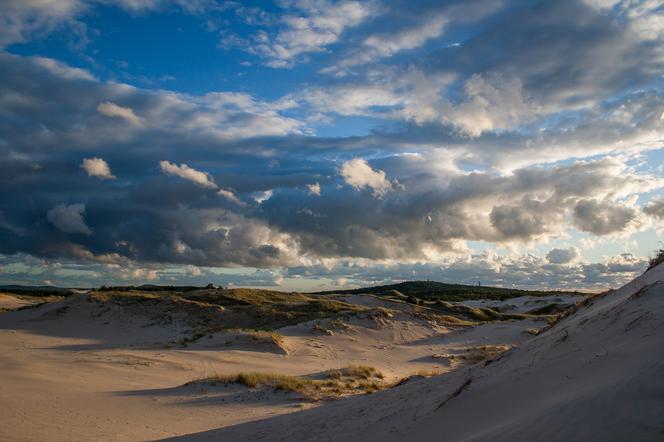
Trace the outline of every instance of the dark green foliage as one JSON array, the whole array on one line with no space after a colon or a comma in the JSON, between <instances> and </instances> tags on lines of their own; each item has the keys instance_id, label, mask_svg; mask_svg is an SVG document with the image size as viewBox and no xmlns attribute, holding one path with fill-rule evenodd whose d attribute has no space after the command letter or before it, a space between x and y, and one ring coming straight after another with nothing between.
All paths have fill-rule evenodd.
<instances>
[{"instance_id":1,"label":"dark green foliage","mask_svg":"<svg viewBox=\"0 0 664 442\"><path fill-rule=\"evenodd\" d=\"M548 296L566 294L572 294L579 295L579 292L550 291L535 291L483 286L476 286L457 284L450 284L431 281L407 281L402 283L356 289L320 292L316 294L327 294L331 293L344 294L372 294L393 297L395 292L401 295L410 296L426 300L460 301L482 299L502 300L522 296Z\"/></svg>"},{"instance_id":2,"label":"dark green foliage","mask_svg":"<svg viewBox=\"0 0 664 442\"><path fill-rule=\"evenodd\" d=\"M74 293L70 289L52 286L31 286L9 285L0 286L0 292L36 297L64 296L68 296Z\"/></svg>"},{"instance_id":3,"label":"dark green foliage","mask_svg":"<svg viewBox=\"0 0 664 442\"><path fill-rule=\"evenodd\" d=\"M646 271L650 270L651 269L664 262L664 249L659 249L655 254L649 261L649 263L648 267Z\"/></svg>"}]
</instances>

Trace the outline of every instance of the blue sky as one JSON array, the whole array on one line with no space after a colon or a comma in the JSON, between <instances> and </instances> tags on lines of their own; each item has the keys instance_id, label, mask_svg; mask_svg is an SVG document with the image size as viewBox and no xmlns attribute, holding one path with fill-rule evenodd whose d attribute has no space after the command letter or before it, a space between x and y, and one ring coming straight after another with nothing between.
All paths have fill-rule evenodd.
<instances>
[{"instance_id":1,"label":"blue sky","mask_svg":"<svg viewBox=\"0 0 664 442\"><path fill-rule=\"evenodd\" d=\"M420 279L538 288L599 290L619 284L645 268L647 258L662 244L664 209L664 6L653 0L471 1L368 1L288 0L272 2L234 2L203 0L9 0L0 8L0 208L0 282L78 286L143 283L208 283L310 290Z\"/></svg>"}]
</instances>

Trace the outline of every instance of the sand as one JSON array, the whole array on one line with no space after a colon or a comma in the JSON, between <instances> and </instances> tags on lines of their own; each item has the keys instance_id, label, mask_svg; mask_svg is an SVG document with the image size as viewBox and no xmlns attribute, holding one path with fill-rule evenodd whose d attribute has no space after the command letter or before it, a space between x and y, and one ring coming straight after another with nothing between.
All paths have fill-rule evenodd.
<instances>
[{"instance_id":1,"label":"sand","mask_svg":"<svg viewBox=\"0 0 664 442\"><path fill-rule=\"evenodd\" d=\"M620 289L594 299L549 330L524 342L489 364L479 364L432 378L411 381L402 386L368 396L355 397L310 410L183 437L175 440L210 441L214 440L327 441L507 441L522 440L567 441L664 441L664 265L660 265Z\"/></svg>"},{"instance_id":2,"label":"sand","mask_svg":"<svg viewBox=\"0 0 664 442\"><path fill-rule=\"evenodd\" d=\"M219 333L184 347L178 344L186 332L181 324L153 324L147 317L130 313L117 306L101 309L84 295L76 295L64 300L18 311L0 313L0 440L69 441L82 440L153 440L233 427L314 408L327 410L330 402L312 402L298 395L261 389L250 390L243 386L183 385L191 381L211 376L246 371L271 372L292 375L310 375L350 365L371 365L384 373L389 383L421 371L454 372L465 366L460 356L472 355L475 347L483 345L517 346L532 337L526 330L546 327L546 322L530 320L498 322L476 327L445 327L413 316L413 306L402 303L392 303L369 296L346 297L349 302L371 306L390 306L395 313L390 317L361 316L342 322L328 320L307 322L278 330L283 337L283 345L252 341L243 332Z\"/></svg>"},{"instance_id":3,"label":"sand","mask_svg":"<svg viewBox=\"0 0 664 442\"><path fill-rule=\"evenodd\" d=\"M664 280L664 266L660 266L620 289L593 299L553 327L533 337L532 331L546 329L546 322L530 320L496 322L474 327L453 327L434 324L413 314L413 306L360 295L344 296L347 302L393 310L390 316L361 315L341 321L312 321L278 329L284 340L277 345L269 340L255 340L246 332L221 332L184 347L178 343L186 333L183 323L155 324L146 317L115 306L102 309L82 295L20 311L0 312L0 440L69 441L93 440L310 441L491 440L660 440L664 438ZM443 374L432 377L414 377L396 387L369 395L361 394L334 401L310 401L300 395L238 385L184 384L210 376L248 371L298 375L311 375L352 364L373 366L384 373L388 383L427 369ZM478 346L511 348L493 360L474 363ZM514 299L502 307L522 311L538 300Z\"/></svg>"}]
</instances>

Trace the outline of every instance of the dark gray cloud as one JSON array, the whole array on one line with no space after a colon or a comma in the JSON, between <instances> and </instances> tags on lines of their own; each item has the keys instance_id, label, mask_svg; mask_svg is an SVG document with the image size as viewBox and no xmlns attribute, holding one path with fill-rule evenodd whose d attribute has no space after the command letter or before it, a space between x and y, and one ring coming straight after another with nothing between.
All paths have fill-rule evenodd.
<instances>
[{"instance_id":1,"label":"dark gray cloud","mask_svg":"<svg viewBox=\"0 0 664 442\"><path fill-rule=\"evenodd\" d=\"M553 248L547 253L546 258L551 264L567 264L573 261L579 257L579 250L575 247L570 247L565 249L557 248Z\"/></svg>"},{"instance_id":2,"label":"dark gray cloud","mask_svg":"<svg viewBox=\"0 0 664 442\"><path fill-rule=\"evenodd\" d=\"M656 199L650 202L642 209L646 214L650 215L659 219L664 219L664 199Z\"/></svg>"},{"instance_id":3,"label":"dark gray cloud","mask_svg":"<svg viewBox=\"0 0 664 442\"><path fill-rule=\"evenodd\" d=\"M243 92L192 94L143 89L98 79L90 72L48 59L0 53L0 252L4 256L3 275L27 279L18 262L43 270L43 279L66 279L56 265L61 261L82 280L97 281L107 275L116 280L201 280L214 277L213 267L257 267L258 272L237 277L236 283L271 285L282 276L349 280L353 284L415 278L477 280L532 286L597 287L611 280L610 272L626 275L637 271L642 261L632 256L595 264L584 263L577 249L552 248L545 257L498 258L473 254L469 241L516 248L542 241L567 240L570 229L578 229L583 238L627 233L664 216L661 198L639 207L638 196L658 192L664 184L660 176L643 169L638 154L663 148L661 75L663 71L662 34L647 29L628 1L606 10L581 1L396 2L359 6L375 13L334 29L334 42L298 47L282 57L268 52L276 40L253 52L265 62L291 64L305 60L308 53L337 44L339 49L322 57L331 64L309 83L281 98L261 99ZM381 123L362 136L320 137L313 135L319 113L331 118L363 115L378 118ZM27 39L34 29L19 28L0 34L0 44ZM70 0L64 14L74 20L88 3ZM48 12L44 26L50 29L55 22ZM25 10L14 1L12 13ZM309 29L321 28L307 17Z\"/></svg>"},{"instance_id":4,"label":"dark gray cloud","mask_svg":"<svg viewBox=\"0 0 664 442\"><path fill-rule=\"evenodd\" d=\"M621 206L609 202L592 199L585 199L577 202L574 208L574 218L576 226L581 230L599 235L603 235L623 230L632 221L636 218L637 214L636 210L630 207Z\"/></svg>"}]
</instances>

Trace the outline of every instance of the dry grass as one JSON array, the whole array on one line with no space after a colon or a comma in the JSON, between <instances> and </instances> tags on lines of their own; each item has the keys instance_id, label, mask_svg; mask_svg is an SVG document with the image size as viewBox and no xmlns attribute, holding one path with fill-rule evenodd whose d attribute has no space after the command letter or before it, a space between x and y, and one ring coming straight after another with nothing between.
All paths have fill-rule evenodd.
<instances>
[{"instance_id":1,"label":"dry grass","mask_svg":"<svg viewBox=\"0 0 664 442\"><path fill-rule=\"evenodd\" d=\"M119 305L131 312L149 317L154 325L169 325L176 322L189 326L194 334L209 335L221 331L235 328L271 330L312 320L330 318L342 318L347 316L370 311L367 307L348 303L327 297L252 289L234 289L232 290L205 290L175 294L169 292L149 293L136 290L92 292L88 298L103 306L109 304Z\"/></svg>"},{"instance_id":2,"label":"dry grass","mask_svg":"<svg viewBox=\"0 0 664 442\"><path fill-rule=\"evenodd\" d=\"M661 250L656 251L654 256L649 260L649 264L646 271L647 271L657 266L662 263L664 263L664 249L659 249Z\"/></svg>"},{"instance_id":3,"label":"dry grass","mask_svg":"<svg viewBox=\"0 0 664 442\"><path fill-rule=\"evenodd\" d=\"M458 355L454 358L467 363L474 364L488 359L492 359L510 349L510 346L506 345L480 345L482 346L470 347L465 349L464 353Z\"/></svg>"},{"instance_id":4,"label":"dry grass","mask_svg":"<svg viewBox=\"0 0 664 442\"><path fill-rule=\"evenodd\" d=\"M283 391L298 394L309 400L329 400L360 393L370 393L391 387L393 384L385 382L383 374L374 368L366 366L351 366L343 368L331 370L322 374L321 379L285 375L272 373L246 372L224 375L220 375L195 381L195 383L230 384L240 384L252 389L265 387L278 391Z\"/></svg>"}]
</instances>

